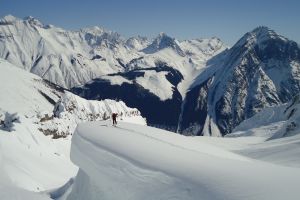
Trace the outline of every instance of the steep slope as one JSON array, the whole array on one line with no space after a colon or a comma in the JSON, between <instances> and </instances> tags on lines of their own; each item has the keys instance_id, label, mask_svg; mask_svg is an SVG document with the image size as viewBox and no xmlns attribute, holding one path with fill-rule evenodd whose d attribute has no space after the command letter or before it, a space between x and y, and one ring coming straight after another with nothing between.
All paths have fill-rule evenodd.
<instances>
[{"instance_id":1,"label":"steep slope","mask_svg":"<svg viewBox=\"0 0 300 200\"><path fill-rule=\"evenodd\" d=\"M300 89L300 49L296 43L283 37L266 27L259 27L254 30L246 34L229 50L217 56L210 61L211 67L198 76L188 92L183 106L178 130L184 134L203 135L223 135L232 132L233 129L244 120L251 117L256 113L267 107L281 104L291 100L293 96L299 93Z\"/></svg>"},{"instance_id":2,"label":"steep slope","mask_svg":"<svg viewBox=\"0 0 300 200\"><path fill-rule=\"evenodd\" d=\"M5 60L0 59L0 79L1 83L0 92L0 109L1 113L7 112L12 113L18 112L23 115L31 116L36 115L44 111L53 109L54 105L59 99L64 89L54 85L42 80L41 78L33 74L29 73L10 63Z\"/></svg>"},{"instance_id":3,"label":"steep slope","mask_svg":"<svg viewBox=\"0 0 300 200\"><path fill-rule=\"evenodd\" d=\"M76 173L77 169L69 160L70 137L65 139L53 140L50 136L46 136L40 131L42 119L47 115L52 112L55 104L59 99L63 92L62 88L49 84L36 75L29 73L13 65L4 60L0 60L0 83L1 87L0 104L0 134L1 170L7 177L9 187L18 187L17 191L23 191L25 197L31 193L24 191L26 190L38 192L58 186L64 183ZM12 190L8 190L5 194L0 195L9 199L18 199L20 194L16 193ZM15 118L19 120L7 119L7 113L11 114L16 113ZM11 125L7 127L6 120L12 120ZM32 195L36 200L38 195ZM6 183L0 187L6 187Z\"/></svg>"},{"instance_id":4,"label":"steep slope","mask_svg":"<svg viewBox=\"0 0 300 200\"><path fill-rule=\"evenodd\" d=\"M0 177L0 199L27 199L49 199L49 195L45 191L62 186L77 173L77 167L71 163L69 156L71 141L71 137L78 123L85 121L105 120L110 123L109 119L112 112L119 113L118 121L124 121L146 125L146 122L137 109L127 107L123 102L117 102L113 100L95 101L88 101L73 94L56 85L51 84L43 80L39 77L9 63L5 60L0 59L0 155L0 167L2 174ZM44 190L43 194L32 193L28 191L40 192Z\"/></svg>"}]
</instances>

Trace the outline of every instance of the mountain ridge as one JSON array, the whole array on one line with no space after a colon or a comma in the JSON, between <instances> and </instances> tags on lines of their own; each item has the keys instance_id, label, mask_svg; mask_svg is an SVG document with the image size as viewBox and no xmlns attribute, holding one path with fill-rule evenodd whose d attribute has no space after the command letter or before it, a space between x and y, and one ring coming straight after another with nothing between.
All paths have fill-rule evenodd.
<instances>
[{"instance_id":1,"label":"mountain ridge","mask_svg":"<svg viewBox=\"0 0 300 200\"><path fill-rule=\"evenodd\" d=\"M0 21L0 57L7 60L16 65L21 67L26 70L36 74L54 83L64 87L69 88L80 85L100 76L108 74L127 71L127 68L132 60L136 60L140 58L145 67L155 67L155 62L160 61L166 62L170 65L178 69L183 70L183 61L193 60L195 66L202 67L204 62L213 55L209 54L201 53L201 44L198 44L197 56L191 55L185 55L180 46L180 42L164 34L157 37L158 47L150 48L155 43L155 39L149 39L141 37L123 38L119 33L97 26L85 28L75 31L70 31L51 25L45 25L37 19L33 17L26 17L22 19L10 15L3 17ZM227 47L221 42L219 46L211 53L215 54ZM148 47L153 51L146 53L142 51ZM189 70L196 67L190 66ZM159 43L159 38L162 39ZM167 50L169 48L174 50Z\"/></svg>"},{"instance_id":2,"label":"mountain ridge","mask_svg":"<svg viewBox=\"0 0 300 200\"><path fill-rule=\"evenodd\" d=\"M259 27L250 32L246 33L226 54L224 60L220 63L216 62L214 67L199 75L195 82L196 82L187 94L185 106L194 105L187 109L195 113L182 113L182 119L183 121L179 128L183 132L184 127L190 129L188 124L195 123L196 135L207 134L211 136L212 132L209 127L219 127L214 131L219 130L220 135L230 133L234 127L244 120L252 116L263 108L284 103L292 99L299 91L300 50L296 42L288 40L284 37L265 27ZM197 123L196 116L200 113L204 114ZM196 102L197 96L202 100ZM187 119L190 115L195 117L190 117L191 122ZM206 94L206 97L197 93Z\"/></svg>"}]
</instances>

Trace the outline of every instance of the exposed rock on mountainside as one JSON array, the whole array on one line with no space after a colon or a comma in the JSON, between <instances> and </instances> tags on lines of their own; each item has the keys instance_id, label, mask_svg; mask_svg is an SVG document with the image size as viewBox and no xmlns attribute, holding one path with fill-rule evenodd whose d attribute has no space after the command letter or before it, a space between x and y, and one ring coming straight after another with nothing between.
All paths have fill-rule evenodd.
<instances>
[{"instance_id":1,"label":"exposed rock on mountainside","mask_svg":"<svg viewBox=\"0 0 300 200\"><path fill-rule=\"evenodd\" d=\"M212 66L200 75L192 86L187 94L183 107L179 127L179 131L185 133L190 134L191 126L195 128L192 134L199 135L219 135L223 135L229 133L240 123L244 120L251 117L256 113L266 107L282 104L292 99L292 97L300 92L300 50L296 42L291 41L278 34L266 27L259 27L244 35L226 54L217 56L219 58L223 57L221 62L216 58L212 62Z\"/></svg>"}]
</instances>

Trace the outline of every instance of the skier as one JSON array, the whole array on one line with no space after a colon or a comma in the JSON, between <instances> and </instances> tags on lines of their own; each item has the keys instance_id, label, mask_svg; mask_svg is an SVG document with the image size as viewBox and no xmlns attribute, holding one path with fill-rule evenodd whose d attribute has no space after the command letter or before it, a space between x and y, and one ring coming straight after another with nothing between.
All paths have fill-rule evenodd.
<instances>
[{"instance_id":1,"label":"skier","mask_svg":"<svg viewBox=\"0 0 300 200\"><path fill-rule=\"evenodd\" d=\"M116 113L112 113L113 125L115 126L117 123L116 119L118 114Z\"/></svg>"}]
</instances>

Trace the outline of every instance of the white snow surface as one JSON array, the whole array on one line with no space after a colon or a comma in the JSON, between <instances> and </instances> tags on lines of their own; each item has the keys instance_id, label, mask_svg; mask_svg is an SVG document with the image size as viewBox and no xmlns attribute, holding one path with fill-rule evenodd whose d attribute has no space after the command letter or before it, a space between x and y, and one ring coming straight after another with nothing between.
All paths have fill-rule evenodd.
<instances>
[{"instance_id":1,"label":"white snow surface","mask_svg":"<svg viewBox=\"0 0 300 200\"><path fill-rule=\"evenodd\" d=\"M121 121L130 122L134 122L138 124L146 125L146 119L142 117L140 112L135 108L131 108L127 107L123 101L117 101L108 99L100 101L92 100L86 100L80 97L69 92L65 91L61 98L56 105L54 112L57 118L43 122L42 123L42 129L51 130L57 130L59 135L69 135L73 133L78 123L89 121L101 121L106 120L111 121L111 117L112 113L118 113L117 121Z\"/></svg>"},{"instance_id":2,"label":"white snow surface","mask_svg":"<svg viewBox=\"0 0 300 200\"><path fill-rule=\"evenodd\" d=\"M224 138L202 137L187 137L162 130L145 126L146 122L136 109L126 107L124 103L110 100L100 101L88 101L68 92L60 93L50 87L38 77L9 64L1 59L1 88L6 95L1 97L0 106L2 117L5 112L17 112L21 123L15 123L14 131L10 132L0 129L0 199L8 200L21 199L48 199L56 197L60 200L71 199L160 199L297 199L299 195L298 188L300 178L299 135L299 97L289 104L273 108L268 108L252 118L244 122L237 127L236 132ZM105 111L109 117L111 112L123 113L122 120L143 125L138 125L123 123L120 117L117 127L111 127L111 121L86 122L102 119ZM69 160L71 137L77 123L85 122L78 126L72 140L71 160L80 167L73 186L70 180L77 173L77 167ZM38 129L55 131L59 136L66 132L66 138L52 139L52 135L46 136ZM55 107L37 90L40 90L58 102ZM48 114L51 117L53 109L56 117L40 121Z\"/></svg>"},{"instance_id":3,"label":"white snow surface","mask_svg":"<svg viewBox=\"0 0 300 200\"><path fill-rule=\"evenodd\" d=\"M136 80L136 82L142 86L147 89L154 94L159 97L162 101L172 98L173 92L173 87L174 87L166 78L167 72L157 72L153 70L146 70L144 76L142 77L138 77Z\"/></svg>"},{"instance_id":4,"label":"white snow surface","mask_svg":"<svg viewBox=\"0 0 300 200\"><path fill-rule=\"evenodd\" d=\"M54 107L42 96L41 92L45 93L55 101L59 100L59 93L50 88L43 82L41 78L36 75L27 72L6 61L7 60L0 59L0 85L1 83L0 91L1 95L0 96L0 111L5 108L5 111L13 113L17 112L21 113L25 115L31 115L35 114L44 110L50 110Z\"/></svg>"},{"instance_id":5,"label":"white snow surface","mask_svg":"<svg viewBox=\"0 0 300 200\"><path fill-rule=\"evenodd\" d=\"M265 141L266 136L254 137L220 138L208 137L187 137L151 127L121 123L115 128L103 122L91 122L79 124L72 139L71 160L80 167L72 190L68 198L69 200L84 199L90 200L99 199L186 199L225 199L238 200L245 199L249 200L272 199L298 199L300 193L298 187L300 183L299 154L300 148L296 148L292 154L285 153L294 147L300 140L299 135L292 136L288 141L284 138L272 141ZM247 154L249 149L257 145L261 148L254 148L256 157ZM294 164L285 165L283 158L294 161ZM280 155L275 150L277 145L282 147ZM269 151L269 160L264 156ZM269 147L273 147L266 150L262 147Z\"/></svg>"},{"instance_id":6,"label":"white snow surface","mask_svg":"<svg viewBox=\"0 0 300 200\"><path fill-rule=\"evenodd\" d=\"M50 199L49 195L36 193L62 185L77 172L77 167L70 162L69 158L71 138L70 136L64 139L54 140L50 136L46 136L38 130L41 129L40 118L43 114L52 112L54 106L40 93L42 92L57 102L61 93L49 87L42 79L35 75L25 71L3 60L0 60L0 89L1 93L0 98L0 121L4 120L5 113L16 113L19 118L19 122L14 124L14 131L8 132L0 127L0 168L1 172L0 179L0 199L8 200L15 199Z\"/></svg>"},{"instance_id":7,"label":"white snow surface","mask_svg":"<svg viewBox=\"0 0 300 200\"><path fill-rule=\"evenodd\" d=\"M117 112L120 116L117 121L126 121L145 125L146 122L137 109L127 107L124 102L117 102L113 100L95 101L89 101L79 97L69 92L58 91L51 87L39 77L15 66L4 60L0 60L0 139L0 199L5 200L26 199L24 200L46 199L50 199L50 194L46 191L50 191L58 197L56 189L69 182L70 179L76 175L78 168L69 160L70 156L71 138L77 124L86 121L103 120L105 112L106 114L106 119L109 119L112 112ZM20 121L14 123L13 131L9 132L2 125L6 112L11 114L15 112ZM42 94L42 93L52 99L56 104L55 106L48 101ZM61 137L57 139L53 139L54 136ZM109 120L105 123L111 123Z\"/></svg>"},{"instance_id":8,"label":"white snow surface","mask_svg":"<svg viewBox=\"0 0 300 200\"><path fill-rule=\"evenodd\" d=\"M127 83L131 84L133 82L121 76L116 76L116 75L114 76L101 76L101 78L108 80L109 80L112 85L122 85L123 83Z\"/></svg>"}]
</instances>

